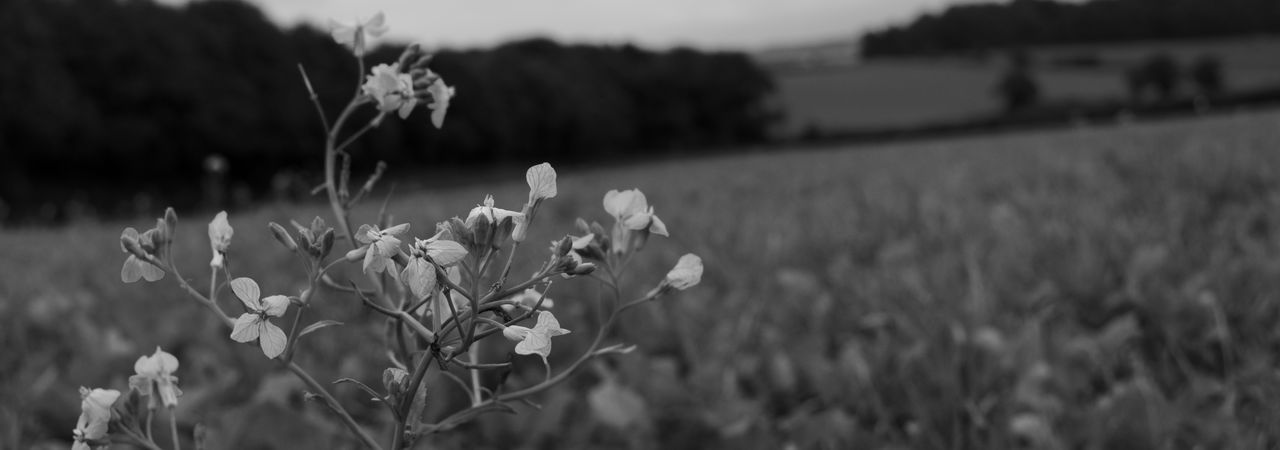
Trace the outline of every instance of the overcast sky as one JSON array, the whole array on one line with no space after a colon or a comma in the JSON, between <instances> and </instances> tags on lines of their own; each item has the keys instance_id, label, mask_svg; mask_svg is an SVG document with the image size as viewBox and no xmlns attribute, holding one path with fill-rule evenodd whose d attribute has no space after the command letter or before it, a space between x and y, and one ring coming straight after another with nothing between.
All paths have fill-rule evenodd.
<instances>
[{"instance_id":1,"label":"overcast sky","mask_svg":"<svg viewBox=\"0 0 1280 450\"><path fill-rule=\"evenodd\" d=\"M286 25L306 20L321 25L330 17L351 22L357 17L367 17L380 10L386 14L393 38L421 42L429 46L481 46L495 44L515 37L544 36L575 42L615 42L629 41L652 47L666 47L679 44L708 48L728 48L749 49L832 38L852 37L866 29L909 19L922 11L935 9L958 0L248 0L261 6L272 17ZM186 0L164 0L170 3L179 3Z\"/></svg>"}]
</instances>

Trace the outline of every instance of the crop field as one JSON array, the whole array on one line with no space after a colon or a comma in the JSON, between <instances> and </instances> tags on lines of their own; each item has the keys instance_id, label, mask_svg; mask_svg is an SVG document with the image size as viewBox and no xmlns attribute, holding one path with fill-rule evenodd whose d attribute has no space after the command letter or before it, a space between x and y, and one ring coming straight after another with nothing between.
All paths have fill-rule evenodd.
<instances>
[{"instance_id":1,"label":"crop field","mask_svg":"<svg viewBox=\"0 0 1280 450\"><path fill-rule=\"evenodd\" d=\"M778 75L780 99L788 112L786 131L795 132L811 125L832 129L907 126L968 118L976 115L998 113L1002 106L992 90L1002 71L1003 61L996 55L986 62L958 58L914 59L872 61L845 68L807 72L783 72ZM1030 51L1041 64L1034 72L1046 101L1117 99L1127 96L1124 69L1155 53L1165 52L1184 64L1206 53L1221 57L1228 89L1252 89L1280 84L1280 38L1245 39L1141 43L1099 46L1061 46ZM1082 55L1100 58L1102 66L1089 68L1059 67L1046 64L1056 59L1078 57Z\"/></svg>"},{"instance_id":2,"label":"crop field","mask_svg":"<svg viewBox=\"0 0 1280 450\"><path fill-rule=\"evenodd\" d=\"M610 340L638 345L637 352L610 358L510 415L495 414L434 439L430 448L1059 448L1268 448L1280 445L1280 374L1276 371L1280 324L1280 112L1217 118L858 148L823 148L682 160L614 168L560 169L560 196L549 202L528 242L542 243L571 232L575 214L604 221L601 198L606 189L640 188L669 227L671 239L653 238L635 262L628 291L647 289L686 251L702 255L707 268L701 285L639 309ZM154 218L0 232L0 448L67 448L79 412L77 386L126 386L134 359L160 345L180 358L183 430L204 424L211 448L355 448L356 444L319 405L303 400L302 386L250 346L231 343L222 327L168 278L153 284L121 284L119 233L125 226L148 227ZM342 328L317 331L296 359L324 381L350 376L376 386L387 359L378 353L383 321L347 295L326 291L307 318L341 320ZM271 239L265 224L328 214L317 204L273 204L229 214L236 231L230 254L230 271L259 280L264 292L296 293L303 286L300 265ZM389 209L413 224L410 234L428 238L435 222L464 215L489 192L501 206L518 204L526 194L521 171L512 171L506 183L394 194ZM551 292L561 323L575 333L556 339L555 368L586 347L598 285L587 279L557 281ZM206 226L213 212L181 212L175 256L194 286L208 284ZM626 430L609 425L589 404L587 394L606 382L630 397ZM390 424L382 408L349 384L331 388L366 425ZM461 401L446 380L430 380L429 403L436 414ZM541 379L542 368L532 364L511 374L514 385ZM516 270L530 270L546 250L531 244ZM372 222L374 209L359 210L354 222Z\"/></svg>"}]
</instances>

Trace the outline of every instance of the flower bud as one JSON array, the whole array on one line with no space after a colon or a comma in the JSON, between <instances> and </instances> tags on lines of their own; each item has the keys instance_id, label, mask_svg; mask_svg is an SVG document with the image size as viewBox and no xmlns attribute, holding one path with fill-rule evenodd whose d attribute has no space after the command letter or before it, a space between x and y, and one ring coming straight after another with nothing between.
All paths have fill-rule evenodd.
<instances>
[{"instance_id":1,"label":"flower bud","mask_svg":"<svg viewBox=\"0 0 1280 450\"><path fill-rule=\"evenodd\" d=\"M578 276L587 275L595 271L597 266L593 263L588 262L577 265L572 271L572 274Z\"/></svg>"},{"instance_id":2,"label":"flower bud","mask_svg":"<svg viewBox=\"0 0 1280 450\"><path fill-rule=\"evenodd\" d=\"M666 276L661 285L669 287L676 290L684 290L699 283L703 272L703 266L701 258L693 254L685 254L680 258L675 266Z\"/></svg>"},{"instance_id":3,"label":"flower bud","mask_svg":"<svg viewBox=\"0 0 1280 450\"><path fill-rule=\"evenodd\" d=\"M164 219L164 225L166 226L165 233L165 243L171 241L174 232L176 232L176 228L178 223L178 219L176 215L176 211L172 207L166 208Z\"/></svg>"},{"instance_id":4,"label":"flower bud","mask_svg":"<svg viewBox=\"0 0 1280 450\"><path fill-rule=\"evenodd\" d=\"M369 246L363 246L347 252L344 258L350 262L355 262L362 261L369 250Z\"/></svg>"},{"instance_id":5,"label":"flower bud","mask_svg":"<svg viewBox=\"0 0 1280 450\"><path fill-rule=\"evenodd\" d=\"M319 244L319 258L325 258L331 251L335 241L335 233L333 228L327 228L321 237Z\"/></svg>"},{"instance_id":6,"label":"flower bud","mask_svg":"<svg viewBox=\"0 0 1280 450\"><path fill-rule=\"evenodd\" d=\"M570 236L566 236L559 241L553 243L552 249L554 256L558 258L566 256L572 249L573 245L573 240Z\"/></svg>"},{"instance_id":7,"label":"flower bud","mask_svg":"<svg viewBox=\"0 0 1280 450\"><path fill-rule=\"evenodd\" d=\"M126 233L120 236L122 248L133 255L144 260L148 258L147 254L140 244L137 236Z\"/></svg>"},{"instance_id":8,"label":"flower bud","mask_svg":"<svg viewBox=\"0 0 1280 450\"><path fill-rule=\"evenodd\" d=\"M296 242L282 226L274 222L270 222L268 225L270 231L274 238L286 248L291 251L297 251L298 247Z\"/></svg>"},{"instance_id":9,"label":"flower bud","mask_svg":"<svg viewBox=\"0 0 1280 450\"><path fill-rule=\"evenodd\" d=\"M382 377L384 387L389 396L393 398L397 398L403 393L405 388L404 384L408 379L409 373L403 369L392 367L384 370Z\"/></svg>"}]
</instances>

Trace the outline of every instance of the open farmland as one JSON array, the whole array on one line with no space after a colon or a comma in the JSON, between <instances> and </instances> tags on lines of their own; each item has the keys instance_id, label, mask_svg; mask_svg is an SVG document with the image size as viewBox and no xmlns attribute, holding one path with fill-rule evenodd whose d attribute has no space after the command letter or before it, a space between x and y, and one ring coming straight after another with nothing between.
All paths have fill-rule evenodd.
<instances>
[{"instance_id":1,"label":"open farmland","mask_svg":"<svg viewBox=\"0 0 1280 450\"><path fill-rule=\"evenodd\" d=\"M1280 445L1280 377L1275 370L1280 318L1280 113L861 148L827 148L663 162L625 168L561 169L560 196L549 202L528 242L540 243L572 231L575 214L604 221L600 195L612 188L641 188L671 231L672 239L653 239L638 259L629 286L638 291L659 278L681 252L698 252L708 267L701 285L632 314L615 339L640 348L540 397L541 412L519 404L520 415L495 415L434 441L434 448L782 448L793 443L802 448L1185 448L1264 448ZM226 332L166 279L154 285L120 283L119 232L124 226L149 226L149 218L117 223L82 223L55 230L3 230L0 238L0 448L65 448L78 413L77 385L124 387L135 357L161 344L184 361L178 375L186 392L179 416L208 425L213 448L354 448L318 405L302 401L299 386L250 346L230 345ZM346 323L342 332L318 331L298 359L324 380L351 376L376 385L386 359L368 351L381 336L380 321L347 296L322 294L309 318L329 317ZM302 279L296 263L271 239L264 223L326 214L319 205L266 205L253 211L229 211L236 232L230 270L257 279L265 292L296 292ZM387 210L404 212L416 236L430 236L434 222L465 213L490 192L502 207L514 205L526 195L520 171L512 171L507 184L397 194ZM588 280L558 281L551 293L563 325L576 333L557 339L553 368L583 348L596 287ZM606 374L641 399L640 417L624 435L603 424L584 399ZM207 283L206 214L181 213L176 257L194 284ZM363 423L386 423L381 409L355 388L333 388ZM541 367L528 364L511 376L516 385L541 378ZM441 406L459 401L441 391L430 401Z\"/></svg>"},{"instance_id":2,"label":"open farmland","mask_svg":"<svg viewBox=\"0 0 1280 450\"><path fill-rule=\"evenodd\" d=\"M942 121L955 121L1000 111L1001 105L992 88L1002 72L1003 62L997 53L986 61L960 58L912 58L875 60L854 65L806 71L783 71L777 74L781 101L788 112L786 131L795 133L810 125L828 129L906 127ZM1045 101L1121 99L1127 95L1123 70L1156 53L1167 53L1184 63L1208 53L1221 57L1228 89L1256 89L1280 84L1280 38L1248 38L1239 39L1121 44L1102 46L1058 46L1030 50L1040 64L1034 71ZM1053 60L1095 56L1102 65L1082 68L1053 66Z\"/></svg>"}]
</instances>

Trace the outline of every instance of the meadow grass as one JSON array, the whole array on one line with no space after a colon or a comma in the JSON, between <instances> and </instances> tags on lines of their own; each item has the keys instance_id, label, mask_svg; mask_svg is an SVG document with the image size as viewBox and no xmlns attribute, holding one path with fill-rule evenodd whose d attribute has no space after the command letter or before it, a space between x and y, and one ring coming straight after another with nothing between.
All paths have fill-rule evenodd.
<instances>
[{"instance_id":1,"label":"meadow grass","mask_svg":"<svg viewBox=\"0 0 1280 450\"><path fill-rule=\"evenodd\" d=\"M607 189L641 188L673 235L649 241L626 282L634 293L654 284L682 252L698 253L707 265L702 285L630 314L613 339L640 347L634 354L615 357L536 399L539 409L518 404L519 415L494 415L431 441L440 448L931 448L1258 448L1279 445L1275 352L1280 335L1280 113L857 148L834 147L704 158L588 170L560 169L560 196L547 203L514 273L529 272L549 241L571 231L574 215L605 221L600 199ZM154 285L120 283L119 231L125 226L150 227L154 218L57 228L3 230L0 246L0 448L65 448L78 413L77 385L124 388L136 357L160 345L180 358L184 431L201 422L209 427L211 448L354 448L355 444L318 405L302 400L300 385L249 345L238 345L168 278ZM307 320L330 318L346 324L309 335L298 358L322 380L352 377L376 386L386 358L377 352L383 321L347 296L326 291ZM229 214L236 233L230 253L232 273L257 279L265 293L295 293L303 286L299 265L269 237L265 224L326 214L322 204L274 204ZM488 193L510 209L526 196L521 170L513 170L507 183L394 194L387 209L412 223L411 235L430 236L434 222L465 213ZM551 290L562 325L576 333L556 340L553 368L574 358L595 326L598 286L588 280L557 281ZM195 286L208 284L206 217L180 212L176 259ZM602 384L629 393L625 414L640 417L623 431L608 426L587 400ZM333 388L361 422L388 427L383 411L354 387ZM431 413L440 414L464 401L445 379L429 380ZM543 376L538 363L518 359L509 383L520 386ZM377 204L356 213L355 223L373 222ZM491 344L489 359L503 359L509 350Z\"/></svg>"},{"instance_id":2,"label":"meadow grass","mask_svg":"<svg viewBox=\"0 0 1280 450\"><path fill-rule=\"evenodd\" d=\"M777 74L780 100L788 114L784 130L797 133L810 125L831 129L905 127L935 122L960 120L978 115L999 113L1003 107L993 88L1004 70L1004 60L998 54L986 61L958 58L913 58L874 60L841 69L806 72L785 72ZM1204 54L1215 54L1222 60L1227 89L1255 89L1280 85L1280 65L1274 57L1280 50L1280 38L1216 39L1098 45L1054 46L1030 49L1038 64L1033 73L1039 82L1043 99L1047 101L1091 101L1126 98L1128 94L1123 69L1138 64L1155 53L1167 53L1185 65ZM1095 68L1067 68L1051 66L1048 61L1080 55L1100 57L1106 66Z\"/></svg>"}]
</instances>

